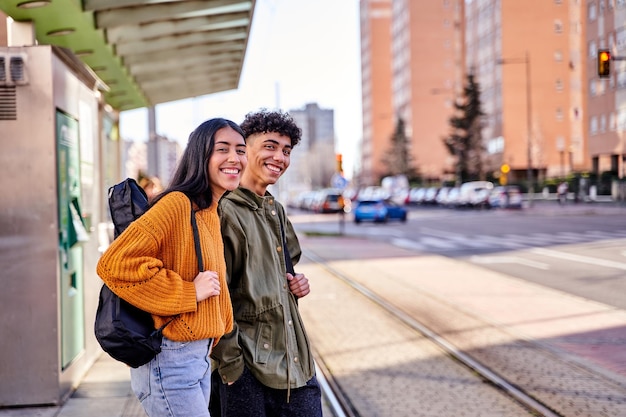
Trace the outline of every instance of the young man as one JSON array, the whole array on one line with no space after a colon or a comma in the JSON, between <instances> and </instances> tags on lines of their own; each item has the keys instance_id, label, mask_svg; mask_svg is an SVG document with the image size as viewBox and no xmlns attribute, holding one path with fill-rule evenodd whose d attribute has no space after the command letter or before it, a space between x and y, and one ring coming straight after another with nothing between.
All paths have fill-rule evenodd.
<instances>
[{"instance_id":1,"label":"young man","mask_svg":"<svg viewBox=\"0 0 626 417\"><path fill-rule=\"evenodd\" d=\"M284 209L267 190L268 185L276 183L289 166L291 151L301 138L301 131L288 114L277 111L262 110L247 115L241 126L246 138L248 164L242 175L240 187L224 196L220 203L219 209L227 268L227 279L234 310L234 331L222 338L211 354L215 368L210 410L212 416L232 417L236 416L273 417L280 416L321 417L321 392L315 376L315 368L309 342L298 310L297 299L310 293L308 279L302 274L289 274L285 254L294 265L300 259L301 249L292 225L285 215Z\"/></svg>"}]
</instances>

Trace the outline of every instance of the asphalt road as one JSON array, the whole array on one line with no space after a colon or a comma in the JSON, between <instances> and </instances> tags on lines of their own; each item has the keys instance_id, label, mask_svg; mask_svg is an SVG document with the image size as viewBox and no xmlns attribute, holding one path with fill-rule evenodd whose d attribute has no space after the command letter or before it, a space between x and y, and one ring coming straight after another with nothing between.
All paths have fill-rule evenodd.
<instances>
[{"instance_id":1,"label":"asphalt road","mask_svg":"<svg viewBox=\"0 0 626 417\"><path fill-rule=\"evenodd\" d=\"M356 226L348 213L343 219L338 215L314 215L303 213L289 213L298 231L315 234L341 234L385 241L419 253L433 253L477 264L484 267L622 309L626 309L626 251L626 208L610 205L583 205L560 207L555 203L543 203L529 209L508 211L472 210L460 210L436 208L412 208L407 223L391 222L387 224L362 223Z\"/></svg>"}]
</instances>

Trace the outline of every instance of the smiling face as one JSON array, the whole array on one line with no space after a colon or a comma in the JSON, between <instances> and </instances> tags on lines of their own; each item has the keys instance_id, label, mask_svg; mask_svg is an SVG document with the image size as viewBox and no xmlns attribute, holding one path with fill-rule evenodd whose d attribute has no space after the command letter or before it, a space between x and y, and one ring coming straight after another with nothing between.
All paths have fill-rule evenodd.
<instances>
[{"instance_id":1,"label":"smiling face","mask_svg":"<svg viewBox=\"0 0 626 417\"><path fill-rule=\"evenodd\" d=\"M258 195L264 195L268 185L275 184L290 164L290 155L292 148L290 138L277 133L269 132L270 133L254 134L247 138L247 145L248 166L244 172L241 182L241 185L253 191Z\"/></svg>"},{"instance_id":2,"label":"smiling face","mask_svg":"<svg viewBox=\"0 0 626 417\"><path fill-rule=\"evenodd\" d=\"M239 185L242 173L247 164L246 149L246 145L244 139L241 134L229 127L224 127L216 132L213 152L209 160L209 174L213 196L216 202L227 190L233 190Z\"/></svg>"}]
</instances>

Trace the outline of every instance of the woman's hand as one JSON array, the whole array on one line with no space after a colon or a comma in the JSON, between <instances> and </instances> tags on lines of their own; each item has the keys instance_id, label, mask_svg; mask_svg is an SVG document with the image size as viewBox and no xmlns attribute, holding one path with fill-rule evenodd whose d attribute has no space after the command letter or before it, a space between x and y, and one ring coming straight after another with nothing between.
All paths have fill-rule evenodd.
<instances>
[{"instance_id":1,"label":"woman's hand","mask_svg":"<svg viewBox=\"0 0 626 417\"><path fill-rule=\"evenodd\" d=\"M196 298L198 302L220 294L221 290L220 285L218 274L214 271L204 271L199 273L193 281L195 286L196 292Z\"/></svg>"}]
</instances>

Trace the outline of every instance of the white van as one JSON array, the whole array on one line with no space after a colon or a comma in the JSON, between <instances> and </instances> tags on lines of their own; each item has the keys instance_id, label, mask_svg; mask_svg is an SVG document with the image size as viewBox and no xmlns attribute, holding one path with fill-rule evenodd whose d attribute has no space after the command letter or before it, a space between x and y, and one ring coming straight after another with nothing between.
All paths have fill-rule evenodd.
<instances>
[{"instance_id":1,"label":"white van","mask_svg":"<svg viewBox=\"0 0 626 417\"><path fill-rule=\"evenodd\" d=\"M458 206L465 207L487 207L489 196L494 186L492 182L486 181L471 181L461 185L459 196L459 202Z\"/></svg>"}]
</instances>

